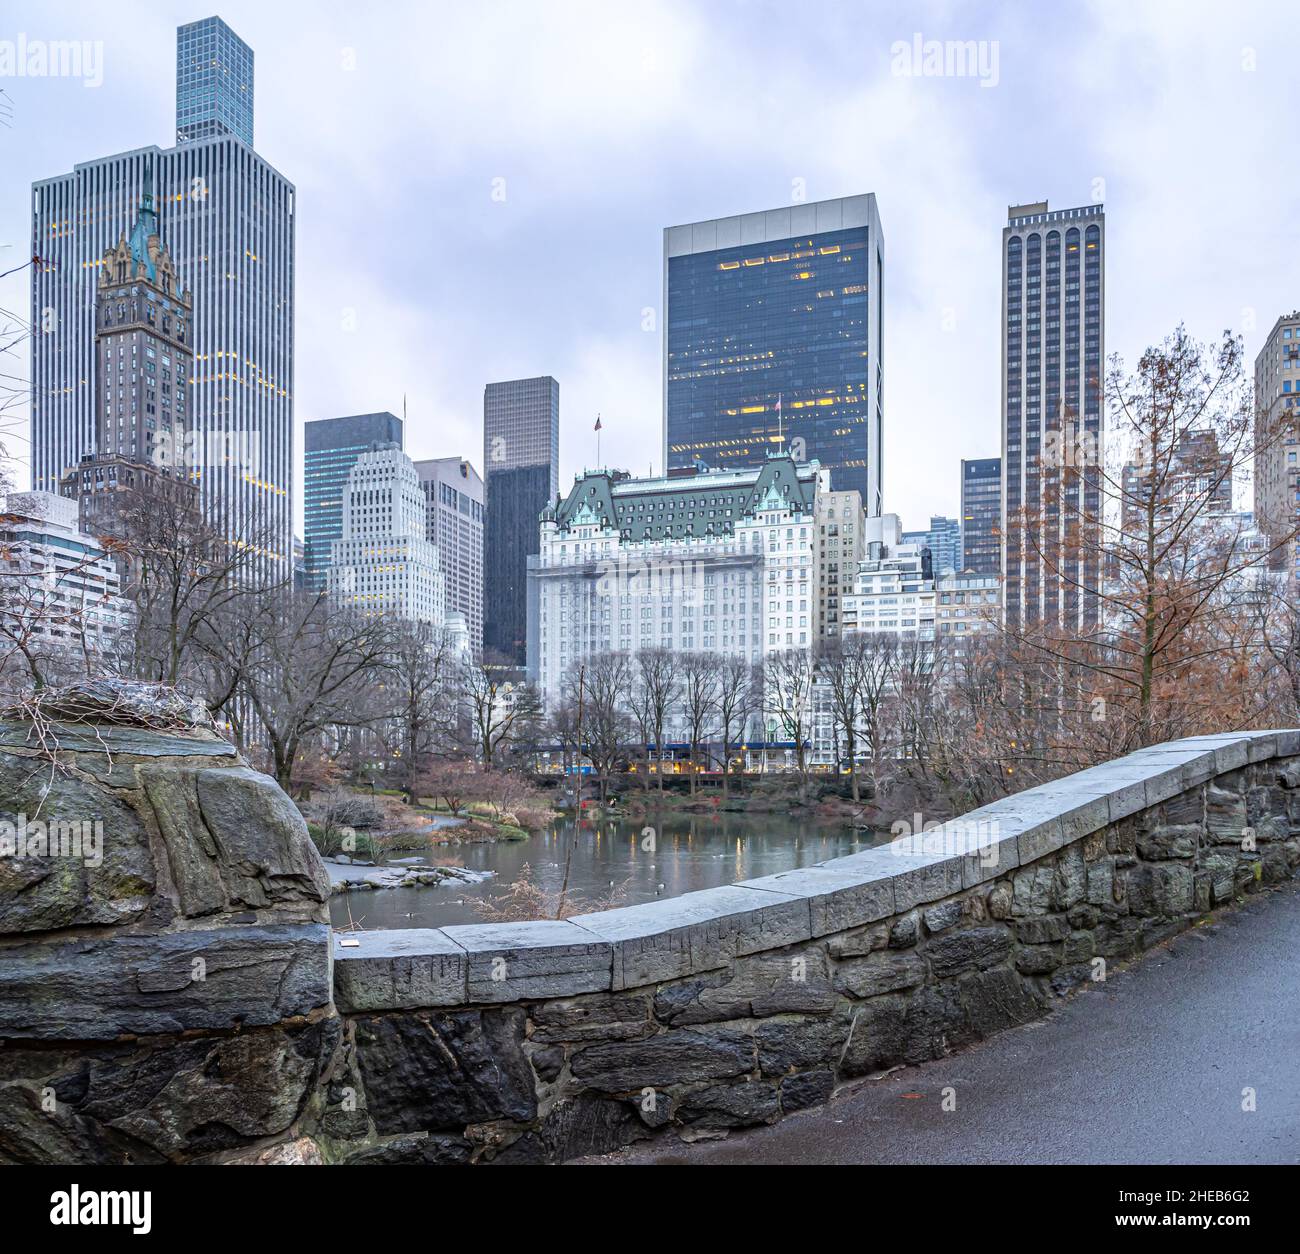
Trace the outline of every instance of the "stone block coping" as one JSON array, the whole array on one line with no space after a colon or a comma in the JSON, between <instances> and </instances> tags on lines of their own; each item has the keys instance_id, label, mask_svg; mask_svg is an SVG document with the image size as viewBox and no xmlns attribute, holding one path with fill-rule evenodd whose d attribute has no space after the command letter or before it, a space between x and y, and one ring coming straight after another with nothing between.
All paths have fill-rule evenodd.
<instances>
[{"instance_id":1,"label":"stone block coping","mask_svg":"<svg viewBox=\"0 0 1300 1254\"><path fill-rule=\"evenodd\" d=\"M639 987L725 967L735 958L802 942L894 916L994 879L1220 775L1269 758L1300 755L1300 729L1191 737L1135 751L1127 756L1027 790L890 843L812 866L656 901L553 921L473 925L335 934L335 1003L345 1012L444 1007L552 998Z\"/></svg>"}]
</instances>

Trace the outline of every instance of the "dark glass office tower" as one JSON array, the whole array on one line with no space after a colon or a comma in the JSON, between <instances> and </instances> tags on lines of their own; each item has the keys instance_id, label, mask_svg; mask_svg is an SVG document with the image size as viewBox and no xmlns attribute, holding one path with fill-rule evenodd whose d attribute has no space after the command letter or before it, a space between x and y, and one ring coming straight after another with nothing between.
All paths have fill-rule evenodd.
<instances>
[{"instance_id":1,"label":"dark glass office tower","mask_svg":"<svg viewBox=\"0 0 1300 1254\"><path fill-rule=\"evenodd\" d=\"M342 537L343 499L349 475L359 456L376 443L403 445L403 422L390 412L374 413L308 421L304 427L304 579L306 588L316 593L326 588L333 541Z\"/></svg>"},{"instance_id":2,"label":"dark glass office tower","mask_svg":"<svg viewBox=\"0 0 1300 1254\"><path fill-rule=\"evenodd\" d=\"M177 27L176 131L178 144L231 134L251 147L253 138L254 53L219 17L215 16Z\"/></svg>"},{"instance_id":3,"label":"dark glass office tower","mask_svg":"<svg viewBox=\"0 0 1300 1254\"><path fill-rule=\"evenodd\" d=\"M859 490L868 516L880 514L883 367L881 354L883 243L874 195L869 194L666 228L664 235L664 400L665 464L669 473L701 463L723 469L760 465L769 452L785 449L801 460L817 459L830 470L833 490Z\"/></svg>"},{"instance_id":4,"label":"dark glass office tower","mask_svg":"<svg viewBox=\"0 0 1300 1254\"><path fill-rule=\"evenodd\" d=\"M988 575L1001 574L1002 465L1001 458L967 459L961 461L961 502L962 552L960 569Z\"/></svg>"},{"instance_id":5,"label":"dark glass office tower","mask_svg":"<svg viewBox=\"0 0 1300 1254\"><path fill-rule=\"evenodd\" d=\"M485 489L483 645L486 654L522 668L526 663L527 601L527 559L540 553L540 513L558 493L559 384L552 376L541 377L486 384L484 396L484 443Z\"/></svg>"},{"instance_id":6,"label":"dark glass office tower","mask_svg":"<svg viewBox=\"0 0 1300 1254\"><path fill-rule=\"evenodd\" d=\"M1007 625L1058 624L1068 632L1091 630L1097 623L1100 568L1100 466L1104 455L1101 405L1104 364L1104 213L1101 204L1050 212L1046 202L1010 207L1003 235L1003 460L1005 485L1003 547Z\"/></svg>"}]
</instances>

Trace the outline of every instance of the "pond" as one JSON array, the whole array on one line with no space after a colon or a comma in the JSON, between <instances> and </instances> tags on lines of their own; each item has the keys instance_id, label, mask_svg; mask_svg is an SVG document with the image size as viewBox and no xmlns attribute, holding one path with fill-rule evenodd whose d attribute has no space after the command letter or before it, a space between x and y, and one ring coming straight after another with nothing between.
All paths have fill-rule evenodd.
<instances>
[{"instance_id":1,"label":"pond","mask_svg":"<svg viewBox=\"0 0 1300 1254\"><path fill-rule=\"evenodd\" d=\"M330 900L333 924L346 927L350 919L366 929L430 927L485 921L472 903L479 898L497 898L506 892L527 863L537 886L557 897L564 878L566 853L569 859L569 895L603 908L612 885L623 888L617 905L637 904L814 864L889 841L889 834L778 815L667 813L640 819L581 820L562 818L525 840L441 846L420 863L454 858L469 869L494 871L494 877L479 884L460 883L339 893ZM644 849L643 831L648 824L655 829L654 850ZM415 860L399 854L403 866Z\"/></svg>"}]
</instances>

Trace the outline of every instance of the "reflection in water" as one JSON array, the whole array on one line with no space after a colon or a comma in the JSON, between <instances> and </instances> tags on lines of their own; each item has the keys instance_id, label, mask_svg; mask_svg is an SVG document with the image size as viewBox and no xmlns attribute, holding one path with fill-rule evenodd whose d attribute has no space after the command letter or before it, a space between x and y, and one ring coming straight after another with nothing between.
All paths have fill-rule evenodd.
<instances>
[{"instance_id":1,"label":"reflection in water","mask_svg":"<svg viewBox=\"0 0 1300 1254\"><path fill-rule=\"evenodd\" d=\"M557 893L563 880L566 852L572 846L569 876L569 895L595 900L615 885L627 883L621 904L634 904L749 879L842 856L890 839L888 832L853 831L836 825L810 823L780 815L711 814L706 816L672 813L639 820L556 820L549 829L523 841L445 846L432 856L458 858L467 868L495 870L496 876L482 884L354 892L333 897L330 910L335 925L347 924L349 907L352 918L366 928L430 927L483 921L471 904L475 897L500 895L527 862L538 885ZM644 849L643 829L655 828L655 849Z\"/></svg>"}]
</instances>

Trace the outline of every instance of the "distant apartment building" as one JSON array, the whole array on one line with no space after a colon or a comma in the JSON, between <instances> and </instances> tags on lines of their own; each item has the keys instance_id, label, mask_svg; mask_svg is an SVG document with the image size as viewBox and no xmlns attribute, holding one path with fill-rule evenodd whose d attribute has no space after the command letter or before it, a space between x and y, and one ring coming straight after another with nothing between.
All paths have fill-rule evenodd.
<instances>
[{"instance_id":1,"label":"distant apartment building","mask_svg":"<svg viewBox=\"0 0 1300 1254\"><path fill-rule=\"evenodd\" d=\"M961 459L961 528L962 550L958 570L998 576L1001 572L1002 462L1000 458Z\"/></svg>"},{"instance_id":2,"label":"distant apartment building","mask_svg":"<svg viewBox=\"0 0 1300 1254\"><path fill-rule=\"evenodd\" d=\"M116 560L91 536L79 530L77 502L50 492L25 492L0 495L0 616L7 633L21 635L28 650L46 663L51 678L64 662L72 673L85 674L86 655L109 653L119 646L132 621L132 607L122 596L121 578Z\"/></svg>"},{"instance_id":3,"label":"distant apartment building","mask_svg":"<svg viewBox=\"0 0 1300 1254\"><path fill-rule=\"evenodd\" d=\"M1158 490L1160 495L1154 502L1157 526L1166 525L1173 514L1193 503L1201 519L1223 517L1233 512L1233 467L1231 454L1220 449L1216 432L1207 430L1182 430L1166 455L1162 455L1158 487L1146 467L1133 460L1125 464L1121 475L1121 519L1123 532L1128 536L1139 535L1146 524L1153 493Z\"/></svg>"},{"instance_id":4,"label":"distant apartment building","mask_svg":"<svg viewBox=\"0 0 1300 1254\"><path fill-rule=\"evenodd\" d=\"M1071 632L1089 631L1097 624L1100 568L1101 467L1104 463L1102 404L1104 365L1104 277L1105 215L1101 204L1051 211L1046 201L1010 207L1002 236L1002 454L1004 481L1002 560L1007 624L1014 627L1047 624Z\"/></svg>"},{"instance_id":5,"label":"distant apartment building","mask_svg":"<svg viewBox=\"0 0 1300 1254\"><path fill-rule=\"evenodd\" d=\"M866 194L669 227L664 230L664 464L669 474L701 464L717 469L762 468L771 451L788 452L798 460L817 460L829 473L834 491L857 490L868 513L879 513L881 492L883 378L882 347L883 241L875 196Z\"/></svg>"},{"instance_id":6,"label":"distant apartment building","mask_svg":"<svg viewBox=\"0 0 1300 1254\"><path fill-rule=\"evenodd\" d=\"M960 568L961 552L961 530L959 520L942 516L931 516L929 529L921 531L906 531L902 533L902 543L930 549L933 568L936 575L950 573Z\"/></svg>"},{"instance_id":7,"label":"distant apartment building","mask_svg":"<svg viewBox=\"0 0 1300 1254\"><path fill-rule=\"evenodd\" d=\"M998 631L1002 620L1002 596L1000 575L964 571L937 578L935 586L935 622L936 638L959 645L969 638Z\"/></svg>"},{"instance_id":8,"label":"distant apartment building","mask_svg":"<svg viewBox=\"0 0 1300 1254\"><path fill-rule=\"evenodd\" d=\"M540 537L539 516L558 494L559 430L559 384L552 376L544 377L489 383L484 392L484 459L485 489L483 645L485 653L512 666L523 667L527 656L527 560L539 552Z\"/></svg>"},{"instance_id":9,"label":"distant apartment building","mask_svg":"<svg viewBox=\"0 0 1300 1254\"><path fill-rule=\"evenodd\" d=\"M99 269L149 189L155 202L159 232L192 295L192 426L205 459L199 481L202 509L233 540L253 545L268 572L288 576L292 559L296 188L252 149L252 53L216 18L177 30L177 145L164 151L153 145L74 165L73 171L38 181L32 185L30 322L43 333L31 335L31 453L33 488L53 492L84 456L98 454L96 426L104 407L94 362Z\"/></svg>"},{"instance_id":10,"label":"distant apartment building","mask_svg":"<svg viewBox=\"0 0 1300 1254\"><path fill-rule=\"evenodd\" d=\"M396 443L377 444L359 456L352 467L343 498L342 536L333 542L328 575L329 594L340 604L364 614L441 626L446 622L446 589L437 547L426 538L426 499L414 464Z\"/></svg>"},{"instance_id":11,"label":"distant apartment building","mask_svg":"<svg viewBox=\"0 0 1300 1254\"><path fill-rule=\"evenodd\" d=\"M814 503L821 550L818 605L818 637L823 641L839 638L841 626L842 598L852 587L857 568L865 549L865 517L860 492L851 490L819 492Z\"/></svg>"},{"instance_id":12,"label":"distant apartment building","mask_svg":"<svg viewBox=\"0 0 1300 1254\"><path fill-rule=\"evenodd\" d=\"M468 460L456 457L420 460L414 463L425 496L427 538L436 545L446 585L448 616L463 615L470 649L475 657L481 653L483 643L485 494L483 480Z\"/></svg>"},{"instance_id":13,"label":"distant apartment building","mask_svg":"<svg viewBox=\"0 0 1300 1254\"><path fill-rule=\"evenodd\" d=\"M866 551L844 603L842 633L847 637L856 634L882 634L933 640L935 620L935 579L931 556L922 545L905 542L898 515L889 514L868 519L866 525Z\"/></svg>"},{"instance_id":14,"label":"distant apartment building","mask_svg":"<svg viewBox=\"0 0 1300 1254\"><path fill-rule=\"evenodd\" d=\"M996 575L950 571L939 575L924 545L909 540L899 527L897 514L867 520L868 535L867 554L858 571L851 594L845 600L844 635L871 634L946 643L958 648L970 637L997 629L1001 620L1001 579Z\"/></svg>"},{"instance_id":15,"label":"distant apartment building","mask_svg":"<svg viewBox=\"0 0 1300 1254\"><path fill-rule=\"evenodd\" d=\"M403 446L403 421L387 411L309 421L304 425L304 584L310 592L319 592L326 589L334 542L343 536L343 504L350 473L359 458L376 443Z\"/></svg>"},{"instance_id":16,"label":"distant apartment building","mask_svg":"<svg viewBox=\"0 0 1300 1254\"><path fill-rule=\"evenodd\" d=\"M1255 361L1255 392L1256 414L1254 469L1255 521L1269 542L1271 568L1285 571L1293 583L1300 581L1300 545L1293 537L1300 522L1300 317L1300 310L1278 318Z\"/></svg>"}]
</instances>

